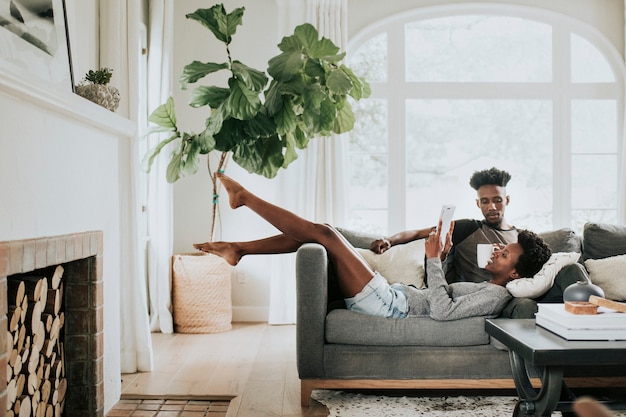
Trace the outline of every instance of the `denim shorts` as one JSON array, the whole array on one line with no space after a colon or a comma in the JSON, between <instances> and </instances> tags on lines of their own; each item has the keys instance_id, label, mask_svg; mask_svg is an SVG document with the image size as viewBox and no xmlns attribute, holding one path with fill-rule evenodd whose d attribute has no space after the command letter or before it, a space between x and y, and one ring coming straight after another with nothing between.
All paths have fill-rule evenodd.
<instances>
[{"instance_id":1,"label":"denim shorts","mask_svg":"<svg viewBox=\"0 0 626 417\"><path fill-rule=\"evenodd\" d=\"M388 318L406 318L409 311L407 297L402 284L396 284L390 285L386 279L378 273L375 274L368 284L355 296L344 300L347 308L352 311L369 315Z\"/></svg>"}]
</instances>

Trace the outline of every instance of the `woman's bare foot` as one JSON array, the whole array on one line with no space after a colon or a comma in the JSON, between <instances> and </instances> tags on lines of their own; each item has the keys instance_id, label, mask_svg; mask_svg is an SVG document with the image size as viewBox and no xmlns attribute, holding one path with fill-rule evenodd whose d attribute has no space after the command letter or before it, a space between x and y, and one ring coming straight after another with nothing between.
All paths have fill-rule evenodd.
<instances>
[{"instance_id":1,"label":"woman's bare foot","mask_svg":"<svg viewBox=\"0 0 626 417\"><path fill-rule=\"evenodd\" d=\"M223 174L218 174L218 177L222 183L224 187L228 193L229 197L229 202L232 209L235 209L243 205L244 205L243 197L246 190L238 183L229 177L228 177Z\"/></svg>"},{"instance_id":2,"label":"woman's bare foot","mask_svg":"<svg viewBox=\"0 0 626 417\"><path fill-rule=\"evenodd\" d=\"M221 257L233 266L237 265L243 255L235 243L225 242L208 242L200 244L193 244L194 248L201 251L209 253L214 254Z\"/></svg>"}]
</instances>

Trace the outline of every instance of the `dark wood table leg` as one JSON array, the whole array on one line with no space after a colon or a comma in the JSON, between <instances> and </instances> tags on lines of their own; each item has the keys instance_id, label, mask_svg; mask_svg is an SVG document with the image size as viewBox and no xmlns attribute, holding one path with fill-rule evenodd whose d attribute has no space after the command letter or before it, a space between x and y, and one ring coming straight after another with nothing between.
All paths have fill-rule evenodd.
<instances>
[{"instance_id":1,"label":"dark wood table leg","mask_svg":"<svg viewBox=\"0 0 626 417\"><path fill-rule=\"evenodd\" d=\"M509 355L513 377L517 392L520 398L517 403L513 415L514 417L533 416L537 417L544 416L550 416L557 406L561 395L563 384L563 368L555 366L548 366L544 368L541 378L541 387L538 391L531 384L524 359L512 351L509 351Z\"/></svg>"}]
</instances>

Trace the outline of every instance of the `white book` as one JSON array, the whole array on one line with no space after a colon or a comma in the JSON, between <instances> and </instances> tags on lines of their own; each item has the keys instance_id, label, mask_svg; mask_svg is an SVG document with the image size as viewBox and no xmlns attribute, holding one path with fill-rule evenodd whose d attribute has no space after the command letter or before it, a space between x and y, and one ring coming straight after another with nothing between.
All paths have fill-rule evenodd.
<instances>
[{"instance_id":1,"label":"white book","mask_svg":"<svg viewBox=\"0 0 626 417\"><path fill-rule=\"evenodd\" d=\"M615 311L607 308L599 307L597 314L574 314L565 310L564 304L560 303L539 303L536 318L542 317L569 329L585 329L626 330L626 314Z\"/></svg>"},{"instance_id":2,"label":"white book","mask_svg":"<svg viewBox=\"0 0 626 417\"><path fill-rule=\"evenodd\" d=\"M603 340L609 341L616 340L626 340L626 329L608 329L604 328L600 329L574 329L566 327L543 316L537 315L536 318L536 324L568 340L578 340L582 341Z\"/></svg>"}]
</instances>

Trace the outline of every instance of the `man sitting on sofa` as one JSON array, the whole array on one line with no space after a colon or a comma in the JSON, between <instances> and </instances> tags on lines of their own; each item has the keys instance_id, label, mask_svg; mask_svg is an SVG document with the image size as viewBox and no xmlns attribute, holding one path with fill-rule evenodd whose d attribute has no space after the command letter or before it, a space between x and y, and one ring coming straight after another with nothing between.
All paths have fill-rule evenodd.
<instances>
[{"instance_id":1,"label":"man sitting on sofa","mask_svg":"<svg viewBox=\"0 0 626 417\"><path fill-rule=\"evenodd\" d=\"M505 211L510 201L510 197L506 191L506 187L511 178L510 174L506 171L493 167L489 169L474 172L470 178L469 184L477 193L476 204L483 214L483 220L471 219L456 220L452 240L452 249L446 255L443 268L446 272L446 279L449 283L458 282L482 282L488 280L490 274L484 268L480 268L477 263L477 245L482 244L492 244L497 247L503 247L510 243L516 242L518 237L518 230L507 222L505 218ZM406 243L427 237L434 228L404 231L387 238L375 240L369 247L374 253L382 253L394 245ZM507 306L503 312L504 317L533 318L537 308L534 300L523 298L515 298ZM548 302L562 302L562 290L573 282L567 282L555 282L553 288L541 300Z\"/></svg>"},{"instance_id":2,"label":"man sitting on sofa","mask_svg":"<svg viewBox=\"0 0 626 417\"><path fill-rule=\"evenodd\" d=\"M508 224L505 218L505 210L511 198L506 194L506 187L511 177L510 173L495 168L474 172L470 179L470 184L477 192L476 205L481 209L484 220L466 219L456 220L452 240L453 245L445 260L446 279L449 283L462 281L481 282L489 279L489 273L477 265L477 244L493 244L501 247L517 241L518 231L515 227ZM376 240L371 244L370 249L376 253L382 253L394 245L401 244L427 237L434 228L403 231L388 238Z\"/></svg>"}]
</instances>

